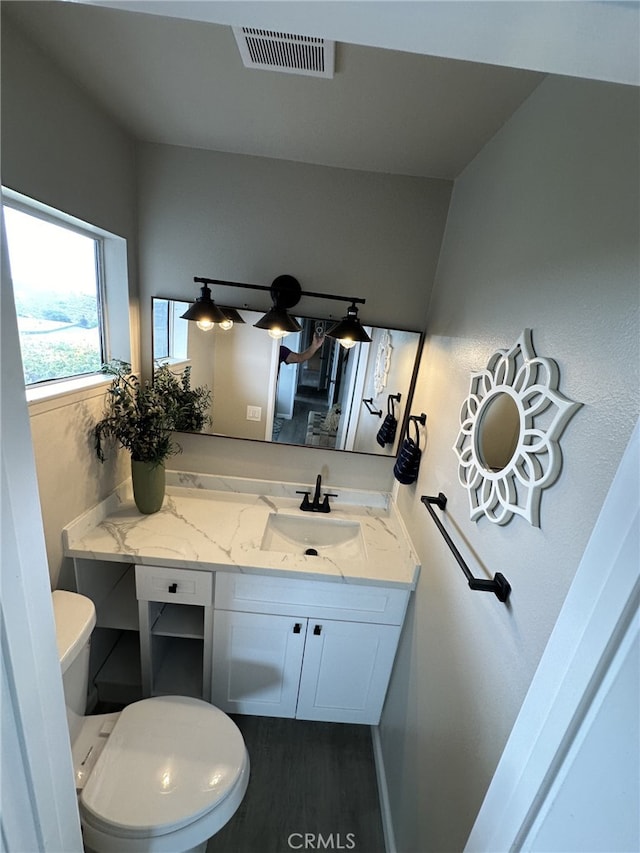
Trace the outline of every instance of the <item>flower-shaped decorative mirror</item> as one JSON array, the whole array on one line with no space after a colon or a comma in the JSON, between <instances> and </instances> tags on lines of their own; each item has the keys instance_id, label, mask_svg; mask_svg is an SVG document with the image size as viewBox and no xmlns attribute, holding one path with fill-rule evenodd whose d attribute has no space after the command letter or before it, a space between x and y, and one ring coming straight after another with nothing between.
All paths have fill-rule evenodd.
<instances>
[{"instance_id":1,"label":"flower-shaped decorative mirror","mask_svg":"<svg viewBox=\"0 0 640 853\"><path fill-rule=\"evenodd\" d=\"M559 370L555 360L536 356L532 343L531 330L526 329L510 350L499 350L491 356L486 369L471 375L469 394L462 407L460 417L460 429L454 449L459 461L458 476L462 485L468 490L472 521L484 515L493 523L506 524L516 513L535 526L539 526L539 508L542 489L552 484L560 473L562 456L558 440L570 418L581 405L566 398L558 390Z\"/></svg>"}]
</instances>

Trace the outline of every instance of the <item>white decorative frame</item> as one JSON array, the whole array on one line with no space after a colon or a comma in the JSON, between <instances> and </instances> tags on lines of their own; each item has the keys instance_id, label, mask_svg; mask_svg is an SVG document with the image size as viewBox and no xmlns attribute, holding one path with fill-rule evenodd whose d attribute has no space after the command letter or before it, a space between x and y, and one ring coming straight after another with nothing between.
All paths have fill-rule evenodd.
<instances>
[{"instance_id":1,"label":"white decorative frame","mask_svg":"<svg viewBox=\"0 0 640 853\"><path fill-rule=\"evenodd\" d=\"M460 431L453 448L459 460L458 475L461 484L468 490L472 521L484 515L493 523L506 524L515 513L526 519L531 525L539 527L539 510L541 490L554 482L561 470L562 456L558 440L568 421L581 405L566 398L558 391L559 368L553 359L537 357L533 348L531 329L526 329L511 349L498 351L492 355L486 369L471 375L470 390L460 412ZM483 465L478 447L478 429L487 407L500 394L508 394L516 404L520 418L520 432L512 458L502 470L490 471Z\"/></svg>"},{"instance_id":2,"label":"white decorative frame","mask_svg":"<svg viewBox=\"0 0 640 853\"><path fill-rule=\"evenodd\" d=\"M393 349L389 332L385 329L381 336L377 350L375 367L374 372L374 390L376 396L380 395L386 386L388 375L390 369L391 355Z\"/></svg>"}]
</instances>

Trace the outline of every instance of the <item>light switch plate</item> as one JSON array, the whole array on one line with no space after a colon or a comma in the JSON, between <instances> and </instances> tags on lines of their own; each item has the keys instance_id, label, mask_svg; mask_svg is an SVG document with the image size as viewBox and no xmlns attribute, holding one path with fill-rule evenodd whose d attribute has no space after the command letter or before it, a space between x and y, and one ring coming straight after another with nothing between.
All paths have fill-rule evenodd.
<instances>
[{"instance_id":1,"label":"light switch plate","mask_svg":"<svg viewBox=\"0 0 640 853\"><path fill-rule=\"evenodd\" d=\"M261 421L261 413L262 409L258 406L252 406L248 405L247 410L246 419L250 421Z\"/></svg>"}]
</instances>

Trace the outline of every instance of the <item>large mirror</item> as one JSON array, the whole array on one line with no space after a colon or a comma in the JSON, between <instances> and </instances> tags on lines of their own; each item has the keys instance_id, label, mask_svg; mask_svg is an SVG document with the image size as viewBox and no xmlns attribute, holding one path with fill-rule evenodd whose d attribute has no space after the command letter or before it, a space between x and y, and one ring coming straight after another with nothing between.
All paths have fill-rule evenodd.
<instances>
[{"instance_id":1,"label":"large mirror","mask_svg":"<svg viewBox=\"0 0 640 853\"><path fill-rule=\"evenodd\" d=\"M190 364L192 386L206 386L212 390L211 423L205 432L233 437L392 456L397 452L415 381L423 337L420 332L366 327L372 343L359 343L347 350L334 339L325 337L322 346L308 360L301 363L280 363L280 347L284 345L294 353L304 352L312 344L314 334L323 334L335 321L297 316L303 330L278 341L253 325L263 314L239 308L243 322L226 331L218 327L205 331L180 317L192 303L155 297L152 304L154 365L168 364L177 372ZM396 417L397 427L394 440L380 445L377 435L389 411Z\"/></svg>"}]
</instances>

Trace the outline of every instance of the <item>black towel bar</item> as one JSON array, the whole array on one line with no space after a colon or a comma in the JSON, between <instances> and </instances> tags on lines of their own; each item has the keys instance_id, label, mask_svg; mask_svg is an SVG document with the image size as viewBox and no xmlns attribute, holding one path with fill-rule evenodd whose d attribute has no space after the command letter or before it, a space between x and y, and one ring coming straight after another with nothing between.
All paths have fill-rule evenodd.
<instances>
[{"instance_id":1,"label":"black towel bar","mask_svg":"<svg viewBox=\"0 0 640 853\"><path fill-rule=\"evenodd\" d=\"M426 421L427 417L426 413L422 413L419 415L409 415L408 420L417 422L424 426L426 425Z\"/></svg>"},{"instance_id":2,"label":"black towel bar","mask_svg":"<svg viewBox=\"0 0 640 853\"><path fill-rule=\"evenodd\" d=\"M367 398L362 401L365 405L368 411L373 415L377 415L378 417L382 417L382 410L375 409L373 402L373 398Z\"/></svg>"},{"instance_id":3,"label":"black towel bar","mask_svg":"<svg viewBox=\"0 0 640 853\"><path fill-rule=\"evenodd\" d=\"M445 510L447 498L441 491L437 497L431 496L422 496L421 500L426 507L466 577L470 588L474 590L489 591L494 592L500 601L504 602L508 600L511 590L510 584L502 574L497 572L492 580L487 580L475 578L433 509L431 504L436 504L441 510Z\"/></svg>"}]
</instances>

